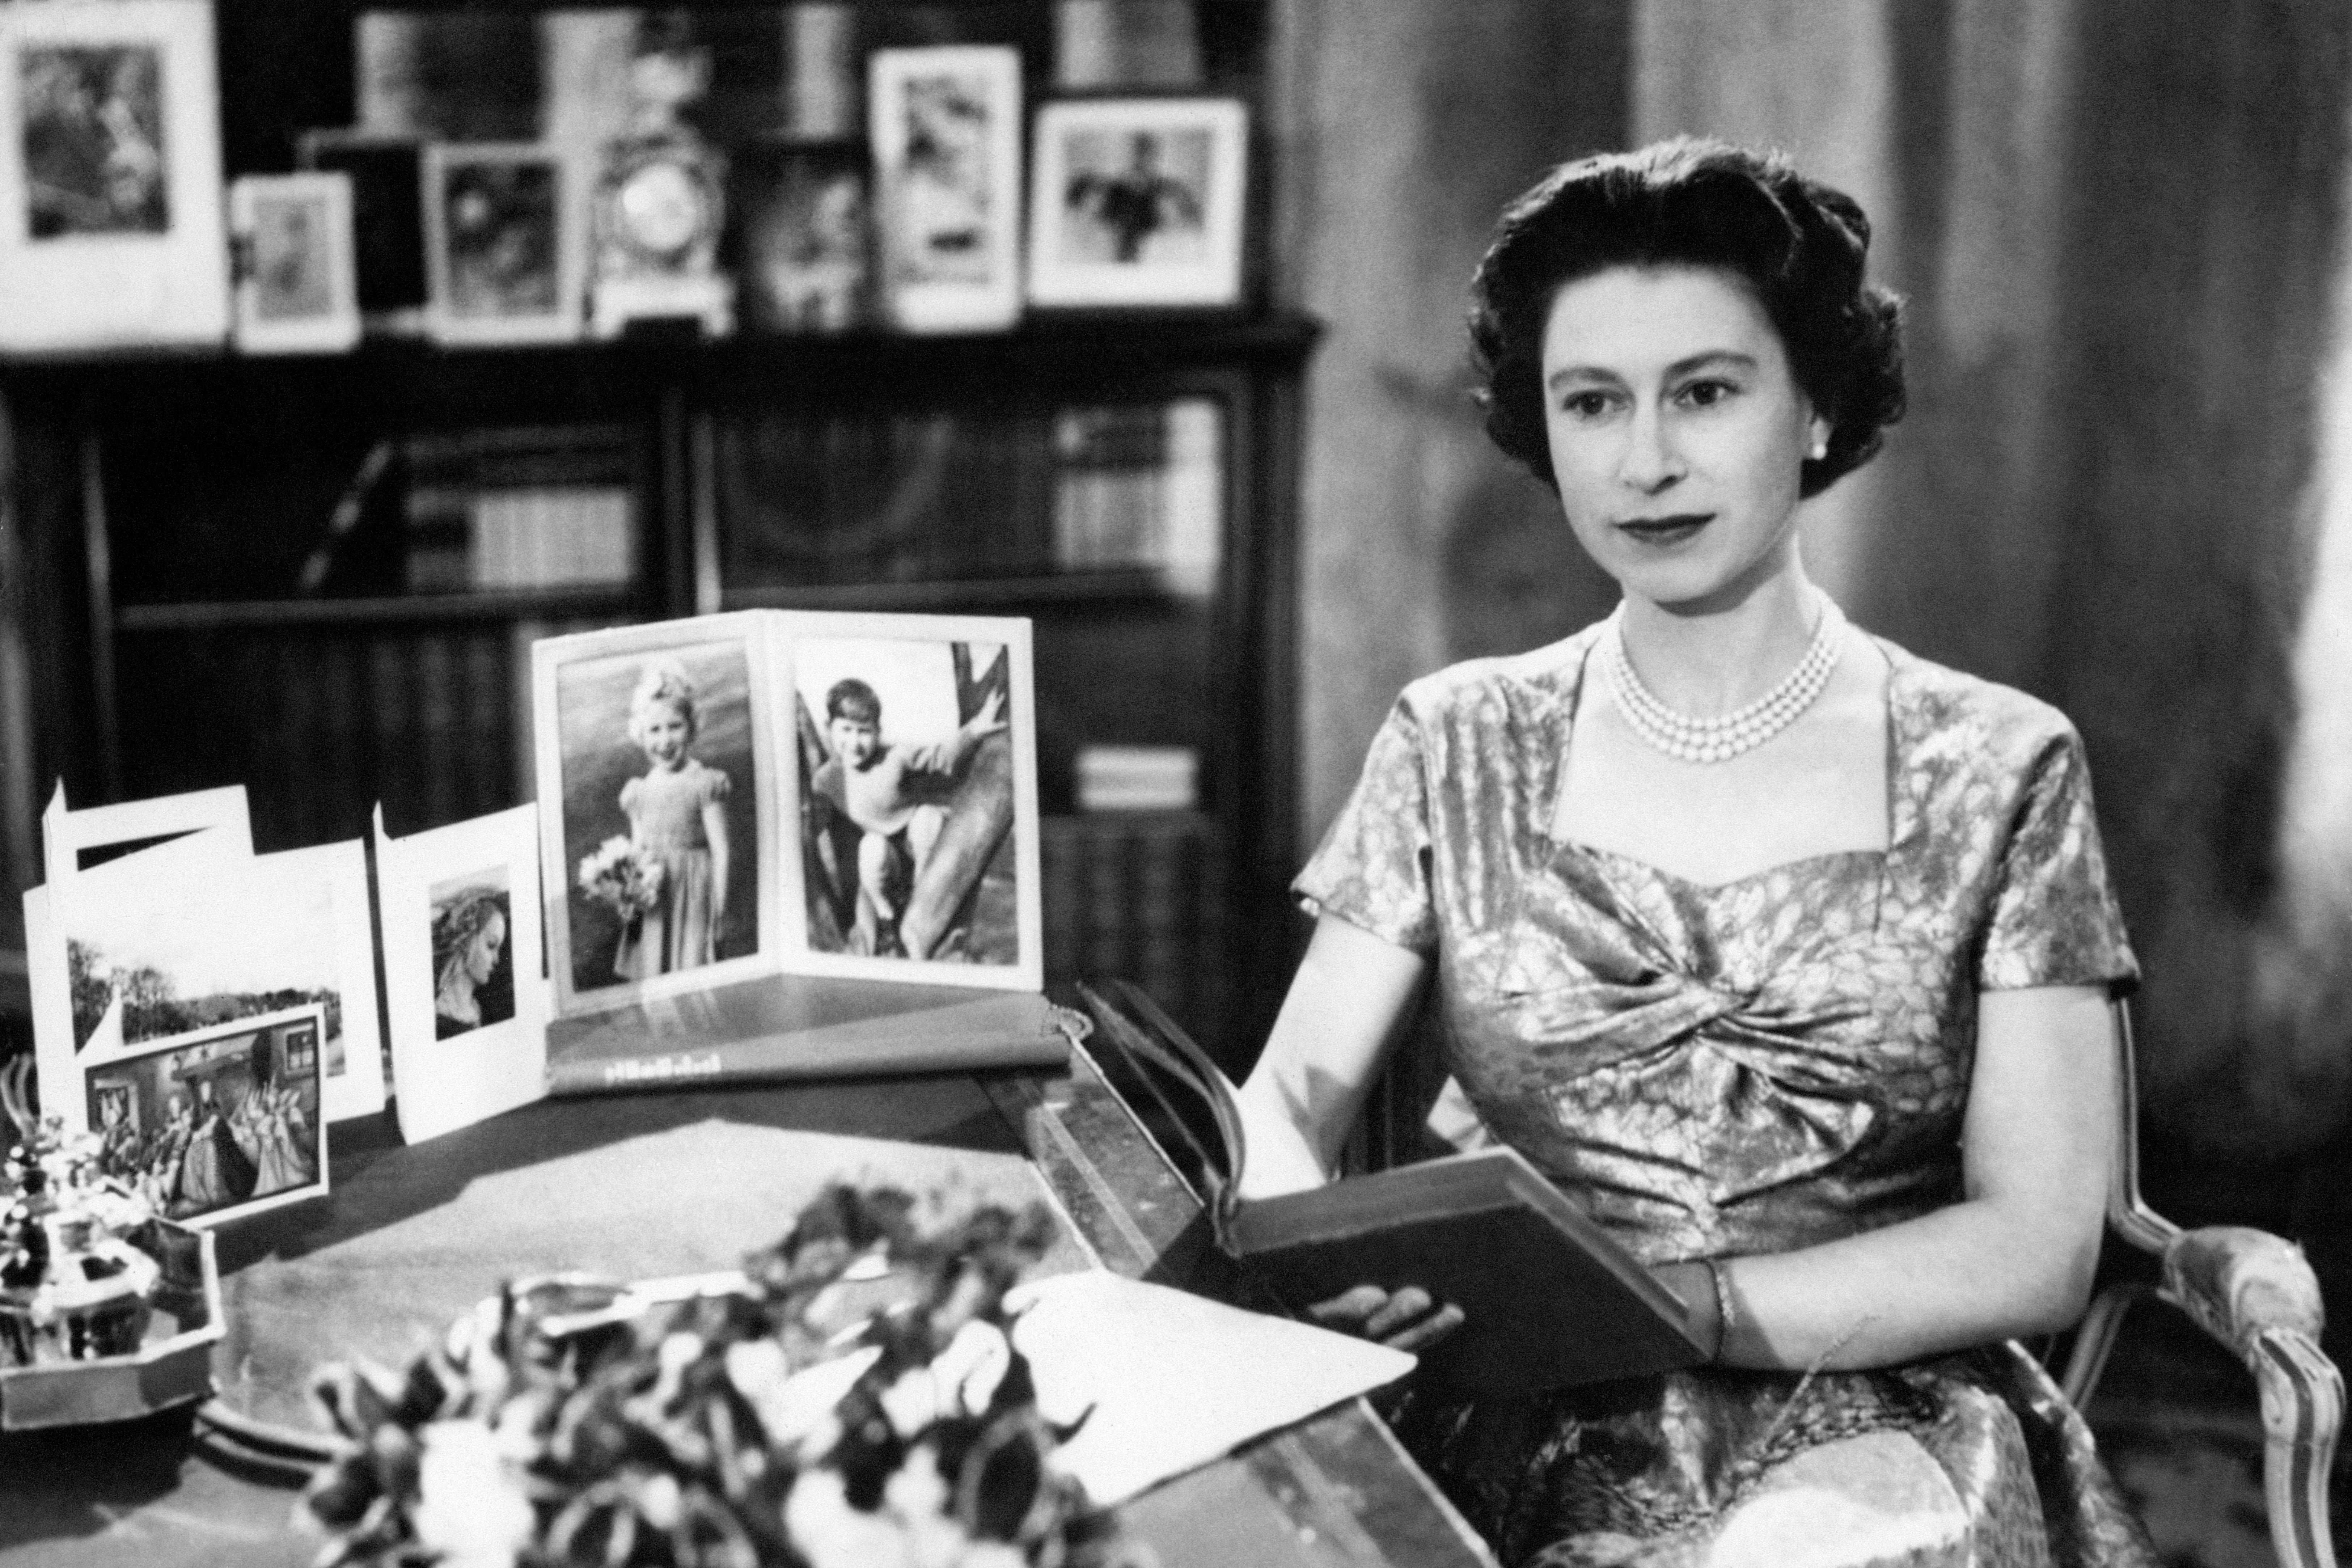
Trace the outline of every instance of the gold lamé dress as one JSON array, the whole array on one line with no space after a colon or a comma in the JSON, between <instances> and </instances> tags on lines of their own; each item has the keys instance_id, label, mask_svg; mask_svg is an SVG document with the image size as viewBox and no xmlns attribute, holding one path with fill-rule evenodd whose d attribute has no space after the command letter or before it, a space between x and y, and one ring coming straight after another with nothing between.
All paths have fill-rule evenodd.
<instances>
[{"instance_id":1,"label":"gold lam\u00e9 dress","mask_svg":"<svg viewBox=\"0 0 2352 1568\"><path fill-rule=\"evenodd\" d=\"M1981 990L2052 985L2128 986L2137 973L2105 871L2080 742L2062 714L2026 695L1942 668L1887 644L1890 847L1812 857L1712 888L1553 836L1554 806L1594 627L1535 653L1457 666L1409 686L1373 743L1353 795L1296 885L1305 903L1433 958L1447 1067L1484 1120L1650 1263L1792 1250L1918 1216L1962 1195L1960 1139ZM1507 1563L1693 1563L1790 1458L1924 1452L1954 1534L1905 1560L2007 1564L2153 1563L2082 1425L2037 1363L2011 1344L1875 1371L1799 1375L1708 1369L1513 1400L1407 1405L1397 1419L1405 1441Z\"/></svg>"}]
</instances>

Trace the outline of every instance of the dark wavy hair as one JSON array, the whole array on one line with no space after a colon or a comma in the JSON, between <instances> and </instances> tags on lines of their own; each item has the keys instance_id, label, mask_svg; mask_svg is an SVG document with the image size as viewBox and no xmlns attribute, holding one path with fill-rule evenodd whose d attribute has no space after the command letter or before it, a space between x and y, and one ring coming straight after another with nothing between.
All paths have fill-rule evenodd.
<instances>
[{"instance_id":1,"label":"dark wavy hair","mask_svg":"<svg viewBox=\"0 0 2352 1568\"><path fill-rule=\"evenodd\" d=\"M1778 153L1759 153L1717 141L1685 137L1561 164L1506 208L1473 281L1469 328L1483 385L1477 395L1490 438L1547 485L1553 481L1541 380L1541 343L1552 301L1562 286L1615 267L1694 266L1727 270L1747 280L1781 340L1796 383L1830 426L1825 455L1801 466L1801 496L1812 497L1874 456L1906 406L1898 300L1864 279L1871 224L1851 196L1801 174Z\"/></svg>"}]
</instances>

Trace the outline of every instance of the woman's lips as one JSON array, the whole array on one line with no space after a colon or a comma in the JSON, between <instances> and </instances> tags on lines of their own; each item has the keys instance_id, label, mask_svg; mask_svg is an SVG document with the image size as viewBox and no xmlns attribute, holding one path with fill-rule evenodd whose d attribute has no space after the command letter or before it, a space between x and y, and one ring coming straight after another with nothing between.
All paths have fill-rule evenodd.
<instances>
[{"instance_id":1,"label":"woman's lips","mask_svg":"<svg viewBox=\"0 0 2352 1568\"><path fill-rule=\"evenodd\" d=\"M1696 535L1712 520L1712 514L1675 514L1663 517L1629 519L1613 525L1620 532L1644 544L1666 546L1681 543Z\"/></svg>"}]
</instances>

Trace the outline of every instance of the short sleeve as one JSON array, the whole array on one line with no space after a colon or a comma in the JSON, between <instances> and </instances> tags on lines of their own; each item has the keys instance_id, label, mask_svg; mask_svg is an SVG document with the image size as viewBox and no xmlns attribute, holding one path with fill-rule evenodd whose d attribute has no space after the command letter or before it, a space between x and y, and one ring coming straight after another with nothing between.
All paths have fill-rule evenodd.
<instances>
[{"instance_id":1,"label":"short sleeve","mask_svg":"<svg viewBox=\"0 0 2352 1568\"><path fill-rule=\"evenodd\" d=\"M1977 983L1982 990L2070 985L2103 985L2122 994L2137 984L2138 973L2108 877L2095 813L2086 758L2078 736L2069 728L2040 750L2004 847L1978 967Z\"/></svg>"},{"instance_id":2,"label":"short sleeve","mask_svg":"<svg viewBox=\"0 0 2352 1568\"><path fill-rule=\"evenodd\" d=\"M645 781L641 775L625 781L619 794L619 804L624 813L634 818L637 813L642 796Z\"/></svg>"},{"instance_id":3,"label":"short sleeve","mask_svg":"<svg viewBox=\"0 0 2352 1568\"><path fill-rule=\"evenodd\" d=\"M1437 946L1438 930L1431 877L1432 855L1428 791L1419 730L1407 705L1401 700L1374 739L1349 798L1292 888L1308 913L1333 915L1399 946L1427 953Z\"/></svg>"},{"instance_id":4,"label":"short sleeve","mask_svg":"<svg viewBox=\"0 0 2352 1568\"><path fill-rule=\"evenodd\" d=\"M704 768L696 783L696 797L699 805L708 805L727 800L730 793L731 782L729 774L718 769Z\"/></svg>"}]
</instances>

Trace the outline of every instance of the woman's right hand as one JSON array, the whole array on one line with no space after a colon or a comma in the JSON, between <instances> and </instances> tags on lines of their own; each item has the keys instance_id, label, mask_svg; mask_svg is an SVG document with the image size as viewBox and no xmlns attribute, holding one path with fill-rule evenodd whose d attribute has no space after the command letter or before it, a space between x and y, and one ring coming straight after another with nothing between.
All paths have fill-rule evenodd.
<instances>
[{"instance_id":1,"label":"woman's right hand","mask_svg":"<svg viewBox=\"0 0 2352 1568\"><path fill-rule=\"evenodd\" d=\"M1466 1320L1463 1310L1453 1302L1439 1302L1419 1286L1408 1286L1392 1292L1368 1282L1307 1308L1307 1316L1323 1327L1375 1341L1394 1349L1418 1354L1433 1347L1458 1330Z\"/></svg>"}]
</instances>

